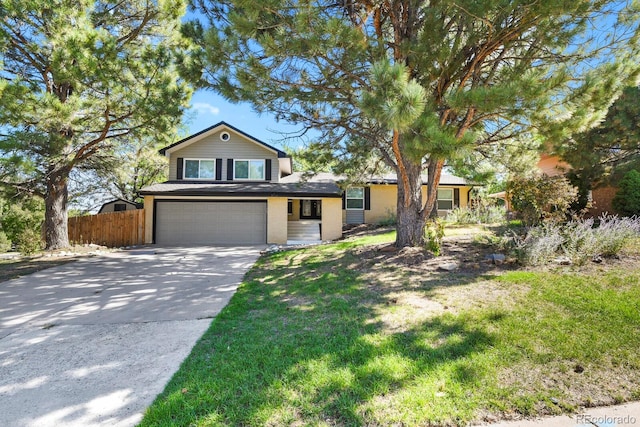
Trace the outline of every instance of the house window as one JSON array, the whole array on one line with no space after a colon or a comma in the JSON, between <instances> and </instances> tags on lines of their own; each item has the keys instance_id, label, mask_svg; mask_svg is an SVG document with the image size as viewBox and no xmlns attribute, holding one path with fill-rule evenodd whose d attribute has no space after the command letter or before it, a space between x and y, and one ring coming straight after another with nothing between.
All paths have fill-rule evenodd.
<instances>
[{"instance_id":1,"label":"house window","mask_svg":"<svg viewBox=\"0 0 640 427\"><path fill-rule=\"evenodd\" d=\"M454 194L453 189L437 189L437 206L438 210L453 210L453 202Z\"/></svg>"},{"instance_id":2,"label":"house window","mask_svg":"<svg viewBox=\"0 0 640 427\"><path fill-rule=\"evenodd\" d=\"M119 203L115 203L117 204L114 204L114 212L122 211L126 211L126 204Z\"/></svg>"},{"instance_id":3,"label":"house window","mask_svg":"<svg viewBox=\"0 0 640 427\"><path fill-rule=\"evenodd\" d=\"M191 179L215 179L215 160L184 159L184 178Z\"/></svg>"},{"instance_id":4,"label":"house window","mask_svg":"<svg viewBox=\"0 0 640 427\"><path fill-rule=\"evenodd\" d=\"M352 188L348 188L346 192L346 209L360 210L364 209L364 188L360 187L356 187Z\"/></svg>"},{"instance_id":5,"label":"house window","mask_svg":"<svg viewBox=\"0 0 640 427\"><path fill-rule=\"evenodd\" d=\"M265 180L265 160L234 160L234 179L259 180Z\"/></svg>"}]
</instances>

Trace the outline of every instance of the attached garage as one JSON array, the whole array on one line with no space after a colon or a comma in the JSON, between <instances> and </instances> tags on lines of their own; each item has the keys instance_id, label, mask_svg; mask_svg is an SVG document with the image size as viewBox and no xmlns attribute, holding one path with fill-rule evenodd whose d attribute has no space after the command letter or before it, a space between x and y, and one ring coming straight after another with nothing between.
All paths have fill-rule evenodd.
<instances>
[{"instance_id":1,"label":"attached garage","mask_svg":"<svg viewBox=\"0 0 640 427\"><path fill-rule=\"evenodd\" d=\"M161 245L242 245L265 244L267 240L267 201L214 201L156 200L154 211L154 229L155 243Z\"/></svg>"}]
</instances>

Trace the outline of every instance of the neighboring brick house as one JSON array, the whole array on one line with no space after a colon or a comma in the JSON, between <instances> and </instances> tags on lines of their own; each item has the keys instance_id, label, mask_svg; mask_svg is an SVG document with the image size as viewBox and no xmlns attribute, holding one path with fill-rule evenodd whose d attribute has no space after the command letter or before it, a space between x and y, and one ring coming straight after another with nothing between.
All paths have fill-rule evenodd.
<instances>
[{"instance_id":1,"label":"neighboring brick house","mask_svg":"<svg viewBox=\"0 0 640 427\"><path fill-rule=\"evenodd\" d=\"M604 186L593 188L590 193L590 199L592 206L588 211L586 216L597 217L605 213L615 214L616 212L612 205L612 201L618 189L612 186ZM571 169L571 165L561 160L558 156L542 154L537 164L539 170L549 176L553 176L564 175Z\"/></svg>"}]
</instances>

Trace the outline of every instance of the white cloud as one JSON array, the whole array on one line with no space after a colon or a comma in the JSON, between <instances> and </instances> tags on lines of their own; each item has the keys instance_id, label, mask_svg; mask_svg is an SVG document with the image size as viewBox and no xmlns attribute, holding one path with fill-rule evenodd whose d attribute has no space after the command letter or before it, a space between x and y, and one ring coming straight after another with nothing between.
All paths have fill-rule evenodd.
<instances>
[{"instance_id":1,"label":"white cloud","mask_svg":"<svg viewBox=\"0 0 640 427\"><path fill-rule=\"evenodd\" d=\"M194 102L192 106L193 110L199 113L207 113L213 115L217 115L220 113L220 109L208 103L200 102Z\"/></svg>"}]
</instances>

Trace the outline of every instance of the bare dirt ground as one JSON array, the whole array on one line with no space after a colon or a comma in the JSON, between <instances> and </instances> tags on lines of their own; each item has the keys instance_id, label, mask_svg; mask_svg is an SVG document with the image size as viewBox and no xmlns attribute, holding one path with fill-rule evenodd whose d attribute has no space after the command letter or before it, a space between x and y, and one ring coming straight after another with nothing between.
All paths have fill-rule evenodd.
<instances>
[{"instance_id":1,"label":"bare dirt ground","mask_svg":"<svg viewBox=\"0 0 640 427\"><path fill-rule=\"evenodd\" d=\"M16 255L15 257L0 260L0 282L23 276L49 268L75 261L80 257L95 256L101 253L113 250L102 246L94 245L78 245L63 250L47 251L31 256L26 256Z\"/></svg>"}]
</instances>

